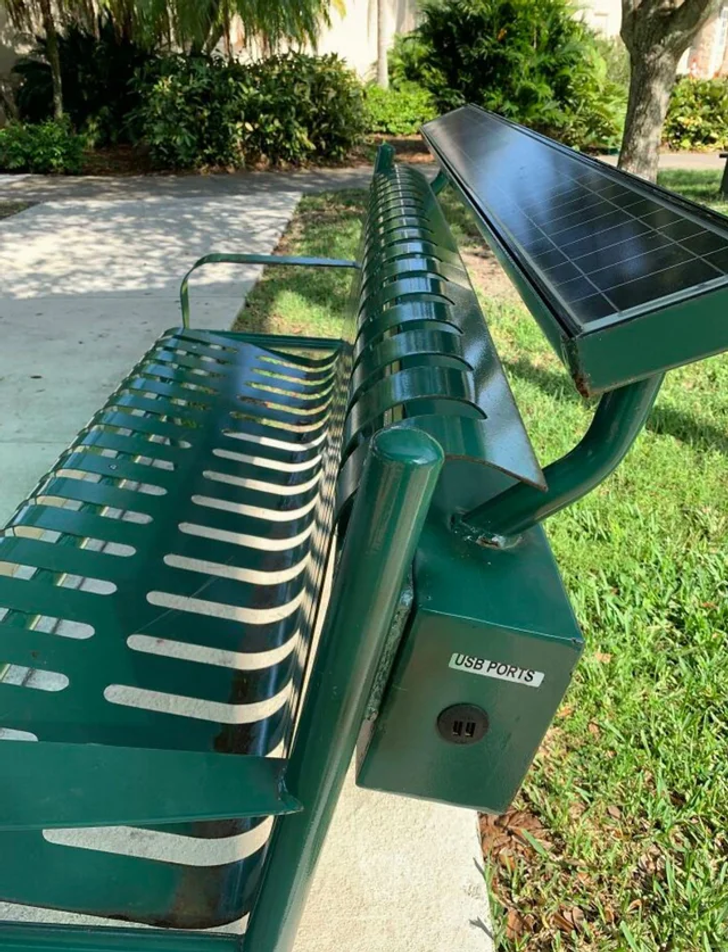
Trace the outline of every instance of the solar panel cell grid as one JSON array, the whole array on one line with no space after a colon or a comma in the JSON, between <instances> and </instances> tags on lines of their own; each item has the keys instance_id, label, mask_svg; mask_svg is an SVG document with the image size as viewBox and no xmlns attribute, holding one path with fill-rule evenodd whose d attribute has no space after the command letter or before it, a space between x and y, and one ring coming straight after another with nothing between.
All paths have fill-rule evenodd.
<instances>
[{"instance_id":1,"label":"solar panel cell grid","mask_svg":"<svg viewBox=\"0 0 728 952\"><path fill-rule=\"evenodd\" d=\"M585 331L649 310L669 295L703 291L706 284L728 283L728 231L643 193L638 183L616 180L610 169L585 168L583 159L481 111L470 109L453 113L430 124L426 134L435 147L442 146L460 182L500 232L533 267L536 277L565 319Z\"/></svg>"}]
</instances>

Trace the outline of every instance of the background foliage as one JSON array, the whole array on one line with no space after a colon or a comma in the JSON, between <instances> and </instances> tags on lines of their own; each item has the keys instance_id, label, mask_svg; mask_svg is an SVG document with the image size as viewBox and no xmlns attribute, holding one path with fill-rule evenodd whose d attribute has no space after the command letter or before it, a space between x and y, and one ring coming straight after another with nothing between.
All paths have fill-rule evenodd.
<instances>
[{"instance_id":1,"label":"background foliage","mask_svg":"<svg viewBox=\"0 0 728 952\"><path fill-rule=\"evenodd\" d=\"M398 39L391 60L393 83L419 82L433 97L440 112L469 101L553 135L574 146L585 148L617 145L626 102L625 89L610 78L606 62L593 33L575 14L569 0L430 0L423 5L421 23L414 33Z\"/></svg>"},{"instance_id":2,"label":"background foliage","mask_svg":"<svg viewBox=\"0 0 728 952\"><path fill-rule=\"evenodd\" d=\"M419 85L405 81L397 87L392 87L386 90L376 85L369 85L366 89L366 128L369 133L403 136L416 134L422 124L436 117L438 112L431 94Z\"/></svg>"},{"instance_id":3,"label":"background foliage","mask_svg":"<svg viewBox=\"0 0 728 952\"><path fill-rule=\"evenodd\" d=\"M42 174L62 172L76 174L81 171L83 152L85 142L83 138L72 131L68 123L48 120L38 124L25 124L13 122L0 130L0 170L14 172L28 172Z\"/></svg>"},{"instance_id":4,"label":"background foliage","mask_svg":"<svg viewBox=\"0 0 728 952\"><path fill-rule=\"evenodd\" d=\"M263 158L272 163L303 163L318 159L342 160L364 132L365 116L361 84L336 55L314 56L293 52L250 64L226 61L218 57L181 55L158 58L138 73L134 86L141 103L134 116L135 128L150 148L152 159L159 167L184 169L211 166L240 167Z\"/></svg>"},{"instance_id":5,"label":"background foliage","mask_svg":"<svg viewBox=\"0 0 728 952\"><path fill-rule=\"evenodd\" d=\"M74 167L79 139L61 148L70 161L48 158L46 147L60 148L73 127L94 148L129 143L147 148L158 168L239 167L263 160L275 164L344 159L365 132L397 136L414 135L422 124L443 111L470 100L531 126L577 148L615 150L619 145L629 85L629 60L622 41L595 36L574 14L568 0L425 0L422 23L413 33L398 37L389 58L391 89L363 86L337 57L289 53L243 64L203 52L196 40L186 52L166 53L176 30L193 31L192 20L183 28L187 0L169 8L167 32L139 18L160 16L153 0L150 5L124 4L100 16L64 5L64 27L58 38L65 108L71 127L46 125L54 110L47 40L38 36L34 49L15 66L17 112L21 121L44 124L43 131L10 132L13 160L27 169L38 150L43 167ZM728 145L728 80L680 79L675 87L665 128L665 143L673 149L717 149ZM220 39L219 20L233 10L220 0L206 0L193 16L208 16L208 41ZM282 36L296 25L270 22L270 37ZM328 0L311 0L311 7L328 6Z\"/></svg>"},{"instance_id":6,"label":"background foliage","mask_svg":"<svg viewBox=\"0 0 728 952\"><path fill-rule=\"evenodd\" d=\"M58 38L65 112L75 128L89 133L95 144L100 146L129 140L128 116L139 104L139 97L131 83L136 71L149 59L151 51L134 40L107 15L97 17L95 26L72 22ZM21 79L14 99L20 118L25 121L40 122L51 117L53 110L51 70L47 58L47 43L44 37L37 37L34 49L14 66L12 72Z\"/></svg>"},{"instance_id":7,"label":"background foliage","mask_svg":"<svg viewBox=\"0 0 728 952\"><path fill-rule=\"evenodd\" d=\"M702 148L717 149L728 146L728 79L701 80L684 77L677 82L672 95L664 129L664 141L671 149L689 149Z\"/></svg>"}]
</instances>

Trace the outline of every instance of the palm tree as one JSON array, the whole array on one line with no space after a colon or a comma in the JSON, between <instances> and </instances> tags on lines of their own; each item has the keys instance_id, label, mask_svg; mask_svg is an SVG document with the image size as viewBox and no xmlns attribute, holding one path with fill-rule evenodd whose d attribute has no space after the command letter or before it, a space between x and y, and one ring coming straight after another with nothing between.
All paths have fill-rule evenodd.
<instances>
[{"instance_id":1,"label":"palm tree","mask_svg":"<svg viewBox=\"0 0 728 952\"><path fill-rule=\"evenodd\" d=\"M116 18L118 7L127 10L131 6L135 38L157 45L161 41L167 41L179 49L212 51L223 36L229 41L230 25L237 16L241 20L246 42L257 41L263 49L273 49L283 42L315 45L322 25L330 22L329 14L332 6L343 11L343 0L96 0ZM0 2L22 2L22 0L0 0Z\"/></svg>"},{"instance_id":2,"label":"palm tree","mask_svg":"<svg viewBox=\"0 0 728 952\"><path fill-rule=\"evenodd\" d=\"M388 88L387 33L387 4L388 0L377 0L377 84L384 89Z\"/></svg>"},{"instance_id":3,"label":"palm tree","mask_svg":"<svg viewBox=\"0 0 728 952\"><path fill-rule=\"evenodd\" d=\"M330 22L329 15L332 5L343 13L343 0L0 0L16 30L34 32L40 27L45 34L48 59L52 75L54 114L58 120L63 116L63 101L58 39L59 26L76 20L94 30L98 13L106 9L117 24L122 25L131 37L152 47L161 45L190 51L211 51L224 35L230 50L230 23L236 15L241 20L247 41L257 40L263 49L273 49L283 42L315 45L321 26Z\"/></svg>"}]
</instances>

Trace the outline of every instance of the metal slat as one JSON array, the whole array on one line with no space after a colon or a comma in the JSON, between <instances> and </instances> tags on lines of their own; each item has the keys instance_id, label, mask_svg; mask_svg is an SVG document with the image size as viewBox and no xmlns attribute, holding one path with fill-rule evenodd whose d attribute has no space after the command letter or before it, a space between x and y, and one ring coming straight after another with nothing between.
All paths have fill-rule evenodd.
<instances>
[{"instance_id":1,"label":"metal slat","mask_svg":"<svg viewBox=\"0 0 728 952\"><path fill-rule=\"evenodd\" d=\"M200 752L151 750L93 745L37 743L0 744L0 777L14 779L10 785L5 778L0 783L3 806L0 831L143 824L276 815L299 811L303 806L287 792L283 783L285 760L265 757L244 757ZM58 780L72 771L76 780L71 788ZM13 794L21 786L22 796Z\"/></svg>"},{"instance_id":2,"label":"metal slat","mask_svg":"<svg viewBox=\"0 0 728 952\"><path fill-rule=\"evenodd\" d=\"M2 770L10 786L0 797L15 805L4 817L10 826L164 823L197 840L224 840L220 817L236 819L279 812L284 798L279 784L252 784L256 769L279 779L278 764L264 757L288 744L316 610L331 522L341 420L330 408L345 398L334 393L334 355L308 359L205 333L167 334L139 363L13 519L11 528L0 540L0 562L16 576L0 575L0 608L10 611L0 623L0 661L28 674L0 684L0 729L33 732L41 743L0 744L0 758L31 758L40 783L31 778L31 768ZM45 842L39 833L4 833L0 898L152 923L199 927L230 921L247 911L264 851L213 867L187 866ZM204 756L230 777L228 806L204 789L193 792ZM165 784L179 786L180 811L166 807ZM126 797L112 787L120 775L130 777ZM97 764L85 780L78 757ZM182 384L207 384L215 393L197 391ZM29 862L44 869L39 876L26 875ZM76 808L63 792L79 789ZM43 788L55 791L40 811ZM113 545L130 545L133 551L115 553ZM165 777L164 762L179 765ZM163 460L168 466L147 465L144 460Z\"/></svg>"}]
</instances>

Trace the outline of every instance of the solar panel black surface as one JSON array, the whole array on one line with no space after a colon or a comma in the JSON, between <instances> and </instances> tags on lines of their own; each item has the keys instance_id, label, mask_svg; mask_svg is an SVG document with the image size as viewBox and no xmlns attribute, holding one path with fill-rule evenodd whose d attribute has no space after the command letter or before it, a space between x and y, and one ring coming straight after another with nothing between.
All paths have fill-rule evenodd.
<instances>
[{"instance_id":1,"label":"solar panel black surface","mask_svg":"<svg viewBox=\"0 0 728 952\"><path fill-rule=\"evenodd\" d=\"M464 107L426 125L423 131L436 156L445 157L449 172L495 234L528 268L532 280L571 336L588 333L728 284L728 229L708 213L679 202L646 185L477 108Z\"/></svg>"}]
</instances>

